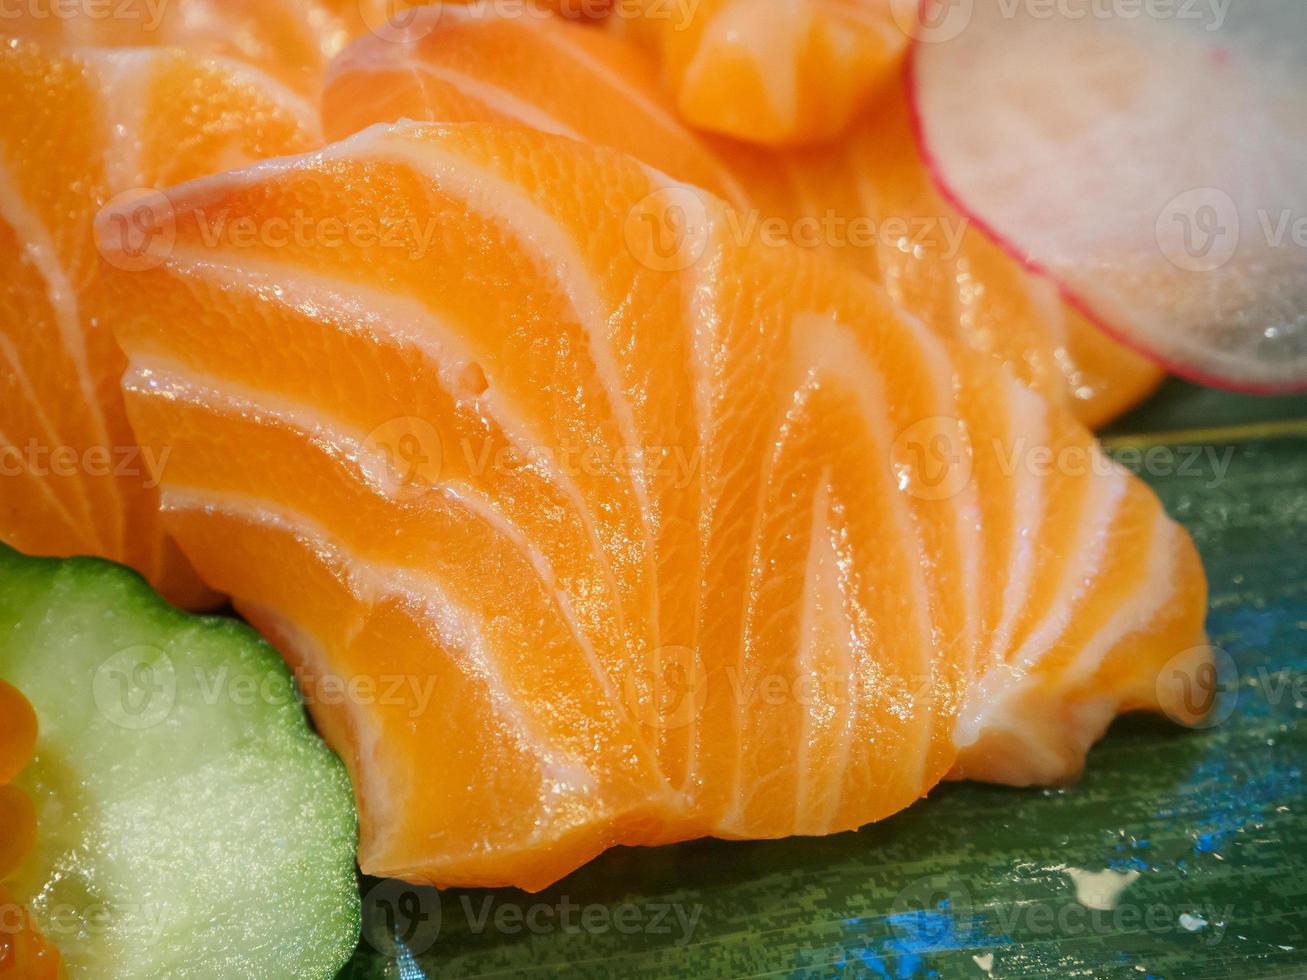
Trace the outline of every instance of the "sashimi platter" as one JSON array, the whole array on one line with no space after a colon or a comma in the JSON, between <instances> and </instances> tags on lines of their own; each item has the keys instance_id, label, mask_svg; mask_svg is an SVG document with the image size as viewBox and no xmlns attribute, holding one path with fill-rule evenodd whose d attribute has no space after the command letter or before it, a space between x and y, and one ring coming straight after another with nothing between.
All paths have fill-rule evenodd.
<instances>
[{"instance_id":1,"label":"sashimi platter","mask_svg":"<svg viewBox=\"0 0 1307 980\"><path fill-rule=\"evenodd\" d=\"M1235 978L1307 976L1307 2L1281 0L0 0L0 980L524 977Z\"/></svg>"}]
</instances>

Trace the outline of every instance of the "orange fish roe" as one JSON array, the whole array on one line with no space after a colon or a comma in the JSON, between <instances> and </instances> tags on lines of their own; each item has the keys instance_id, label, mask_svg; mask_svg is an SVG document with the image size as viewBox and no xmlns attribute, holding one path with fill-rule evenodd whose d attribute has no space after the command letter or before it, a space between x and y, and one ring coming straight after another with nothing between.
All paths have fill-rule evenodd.
<instances>
[{"instance_id":1,"label":"orange fish roe","mask_svg":"<svg viewBox=\"0 0 1307 980\"><path fill-rule=\"evenodd\" d=\"M0 848L0 876L6 876L16 868L33 844L35 833L35 814L32 802L19 788L8 784L30 760L35 744L37 725L35 712L21 693L4 681L0 681ZM57 949L40 934L26 909L0 883L0 980L41 980L58 977L61 971L61 959Z\"/></svg>"}]
</instances>

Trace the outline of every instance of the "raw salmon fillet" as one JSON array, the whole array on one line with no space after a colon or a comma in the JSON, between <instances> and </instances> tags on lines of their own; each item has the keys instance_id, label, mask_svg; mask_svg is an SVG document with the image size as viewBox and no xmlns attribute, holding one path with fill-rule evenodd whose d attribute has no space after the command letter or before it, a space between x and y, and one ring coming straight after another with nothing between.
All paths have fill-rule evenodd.
<instances>
[{"instance_id":1,"label":"raw salmon fillet","mask_svg":"<svg viewBox=\"0 0 1307 980\"><path fill-rule=\"evenodd\" d=\"M138 445L127 425L119 383L125 364L110 331L116 320L138 314L142 297L106 295L92 224L95 214L109 199L321 144L316 113L273 81L242 64L198 59L170 49L52 51L30 42L8 40L0 46L0 374L5 409L0 428L0 539L27 553L57 556L92 553L132 565L177 604L204 605L214 598L161 530L154 472L168 463L164 444Z\"/></svg>"},{"instance_id":2,"label":"raw salmon fillet","mask_svg":"<svg viewBox=\"0 0 1307 980\"><path fill-rule=\"evenodd\" d=\"M0 24L0 32L54 46L83 47L178 47L197 55L216 56L249 63L306 98L316 99L325 65L351 40L367 32L370 27L385 28L387 0L105 0L105 4L70 4L63 0L27 0Z\"/></svg>"},{"instance_id":3,"label":"raw salmon fillet","mask_svg":"<svg viewBox=\"0 0 1307 980\"><path fill-rule=\"evenodd\" d=\"M477 0L103 0L74 3L64 0L24 0L0 19L0 37L13 36L57 47L176 47L198 56L213 56L247 63L311 101L317 101L325 67L352 39L367 36L387 41L400 38L409 30L415 10L429 6L437 18L441 10L476 4ZM611 0L508 0L495 8L519 17L538 18L552 13L576 22L594 21L608 14Z\"/></svg>"},{"instance_id":4,"label":"raw salmon fillet","mask_svg":"<svg viewBox=\"0 0 1307 980\"><path fill-rule=\"evenodd\" d=\"M1022 784L1073 778L1089 746L1119 711L1160 708L1185 721L1204 710L1184 694L1210 659L1202 640L1206 582L1192 543L1141 482L1103 456L1086 429L993 364L899 314L880 287L820 255L733 240L726 205L623 154L519 126L404 124L374 127L317 153L258 164L170 190L169 240L155 239L148 267L110 272L109 292L141 312L119 323L129 415L142 440L174 447L162 490L168 527L194 565L289 656L321 731L347 762L360 804L360 865L366 872L446 885L545 886L609 847L700 837L767 838L851 829L904 808L950 774ZM111 254L122 210L110 206L97 223Z\"/></svg>"},{"instance_id":5,"label":"raw salmon fillet","mask_svg":"<svg viewBox=\"0 0 1307 980\"><path fill-rule=\"evenodd\" d=\"M1059 297L1051 283L1026 272L978 228L972 226L936 190L916 148L900 76L889 79L846 136L824 148L776 152L701 137L686 128L659 89L656 67L628 45L600 32L559 19L503 16L482 5L417 12L406 38L364 38L349 47L331 67L323 97L324 124L329 138L343 138L373 123L403 120L510 122L623 150L677 179L706 188L731 202L740 214L736 235L767 239L770 221L780 220L780 237L831 253L884 285L895 302L939 333L997 357L1019 378L1048 397L1067 398L1082 421L1096 427L1142 400L1163 377L1160 368L1107 337Z\"/></svg>"},{"instance_id":6,"label":"raw salmon fillet","mask_svg":"<svg viewBox=\"0 0 1307 980\"><path fill-rule=\"evenodd\" d=\"M830 139L844 131L868 97L899 66L910 39L894 18L891 0L667 0L638 0L619 6L607 22L614 32L637 40L657 58L680 113L692 126L765 145L796 145Z\"/></svg>"}]
</instances>

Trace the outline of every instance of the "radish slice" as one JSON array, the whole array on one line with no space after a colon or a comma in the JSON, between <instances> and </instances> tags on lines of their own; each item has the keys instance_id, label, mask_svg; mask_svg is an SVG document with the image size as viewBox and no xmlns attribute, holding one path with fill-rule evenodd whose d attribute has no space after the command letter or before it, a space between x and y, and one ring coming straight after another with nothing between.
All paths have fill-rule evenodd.
<instances>
[{"instance_id":1,"label":"radish slice","mask_svg":"<svg viewBox=\"0 0 1307 980\"><path fill-rule=\"evenodd\" d=\"M944 192L1019 259L1056 280L1069 297L1108 332L1188 378L1213 385L1267 393L1307 388L1307 2L1292 0L927 0L914 34L910 87L922 150Z\"/></svg>"}]
</instances>

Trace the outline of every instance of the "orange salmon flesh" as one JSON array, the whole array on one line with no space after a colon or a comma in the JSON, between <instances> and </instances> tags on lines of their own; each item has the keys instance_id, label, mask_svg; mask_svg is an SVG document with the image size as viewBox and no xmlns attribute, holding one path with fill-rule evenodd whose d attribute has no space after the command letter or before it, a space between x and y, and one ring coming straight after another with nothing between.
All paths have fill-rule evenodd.
<instances>
[{"instance_id":1,"label":"orange salmon flesh","mask_svg":"<svg viewBox=\"0 0 1307 980\"><path fill-rule=\"evenodd\" d=\"M444 885L544 887L612 845L833 833L900 811L947 777L1044 784L1075 777L1089 747L1118 712L1147 708L1192 721L1203 709L1185 700L1186 682L1204 666L1205 579L1192 543L1142 483L1105 457L1063 400L1047 400L984 355L896 307L893 289L815 250L739 238L731 205L617 150L518 125L467 122L376 126L315 152L184 183L147 208L124 200L98 216L103 303L134 314L115 318L128 419L141 443L173 448L159 487L165 527L200 575L278 645L296 668L318 727L347 763L359 801L363 871ZM686 164L710 165L684 144Z\"/></svg>"}]
</instances>

